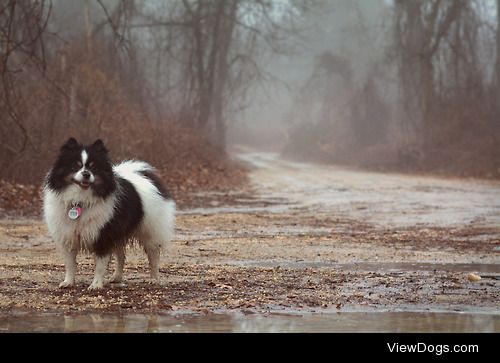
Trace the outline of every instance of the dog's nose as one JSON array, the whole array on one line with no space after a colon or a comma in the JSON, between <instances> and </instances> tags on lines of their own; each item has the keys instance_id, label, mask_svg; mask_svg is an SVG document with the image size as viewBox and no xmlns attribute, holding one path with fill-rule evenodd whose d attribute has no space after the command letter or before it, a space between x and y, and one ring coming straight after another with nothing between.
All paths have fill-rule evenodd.
<instances>
[{"instance_id":1,"label":"dog's nose","mask_svg":"<svg viewBox=\"0 0 500 363\"><path fill-rule=\"evenodd\" d=\"M90 172L89 172L85 170L82 172L82 177L85 179L89 179L91 175Z\"/></svg>"}]
</instances>

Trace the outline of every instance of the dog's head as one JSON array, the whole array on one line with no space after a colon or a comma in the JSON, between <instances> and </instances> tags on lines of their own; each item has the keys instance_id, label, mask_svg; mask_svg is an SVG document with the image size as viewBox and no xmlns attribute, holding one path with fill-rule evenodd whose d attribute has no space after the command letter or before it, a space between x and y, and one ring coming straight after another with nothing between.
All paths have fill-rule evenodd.
<instances>
[{"instance_id":1,"label":"dog's head","mask_svg":"<svg viewBox=\"0 0 500 363\"><path fill-rule=\"evenodd\" d=\"M111 161L110 161L107 150L103 142L99 139L92 144L86 146L81 144L74 138L70 138L61 148L55 163L48 176L48 186L55 190L60 190L70 185L75 184L84 190L90 190L101 196L104 196L114 189L114 180Z\"/></svg>"}]
</instances>

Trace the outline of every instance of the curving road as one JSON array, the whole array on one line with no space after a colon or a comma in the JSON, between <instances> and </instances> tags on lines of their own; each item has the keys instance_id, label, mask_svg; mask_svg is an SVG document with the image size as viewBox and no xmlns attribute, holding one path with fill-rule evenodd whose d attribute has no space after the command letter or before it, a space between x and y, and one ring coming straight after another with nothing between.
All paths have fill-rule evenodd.
<instances>
[{"instance_id":1,"label":"curving road","mask_svg":"<svg viewBox=\"0 0 500 363\"><path fill-rule=\"evenodd\" d=\"M257 193L262 199L276 199L288 202L290 207L302 207L311 211L326 212L389 227L415 227L419 226L448 227L455 227L471 225L492 228L500 228L500 182L494 181L455 179L423 176L367 172L335 166L294 162L282 159L277 153L259 152L248 150L240 150L236 157L251 167L250 179Z\"/></svg>"}]
</instances>

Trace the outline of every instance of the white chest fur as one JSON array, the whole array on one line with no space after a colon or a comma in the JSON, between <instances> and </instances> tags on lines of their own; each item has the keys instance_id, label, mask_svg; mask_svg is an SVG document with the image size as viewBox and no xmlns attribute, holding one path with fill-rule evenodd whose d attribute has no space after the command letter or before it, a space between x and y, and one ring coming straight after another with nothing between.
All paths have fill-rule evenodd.
<instances>
[{"instance_id":1,"label":"white chest fur","mask_svg":"<svg viewBox=\"0 0 500 363\"><path fill-rule=\"evenodd\" d=\"M70 248L89 249L99 236L99 233L102 228L113 216L116 196L113 195L105 199L99 198L94 196L91 190L84 190L76 185L71 185L65 189L61 194L48 189L44 190L44 215L49 231L56 243L65 245ZM73 220L69 218L68 213L71 205L76 202L80 203L82 209L81 214L78 218Z\"/></svg>"}]
</instances>

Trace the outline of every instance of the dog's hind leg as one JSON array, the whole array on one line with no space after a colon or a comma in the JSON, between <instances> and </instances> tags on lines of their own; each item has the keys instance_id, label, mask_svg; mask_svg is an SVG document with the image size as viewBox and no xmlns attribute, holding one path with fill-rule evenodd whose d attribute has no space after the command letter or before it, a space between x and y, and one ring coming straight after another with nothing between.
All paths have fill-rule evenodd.
<instances>
[{"instance_id":1,"label":"dog's hind leg","mask_svg":"<svg viewBox=\"0 0 500 363\"><path fill-rule=\"evenodd\" d=\"M95 271L94 278L91 284L88 288L88 290L95 290L103 288L105 282L104 277L106 273L108 265L111 255L97 256L96 254L95 261Z\"/></svg>"},{"instance_id":2,"label":"dog's hind leg","mask_svg":"<svg viewBox=\"0 0 500 363\"><path fill-rule=\"evenodd\" d=\"M110 280L110 282L114 283L118 283L122 281L123 279L123 274L125 259L125 246L120 246L115 249L116 263L116 267L113 275Z\"/></svg>"},{"instance_id":3,"label":"dog's hind leg","mask_svg":"<svg viewBox=\"0 0 500 363\"><path fill-rule=\"evenodd\" d=\"M144 244L144 248L148 258L150 269L150 274L152 279L159 282L159 266L160 258L161 244L150 241L150 242Z\"/></svg>"}]
</instances>

